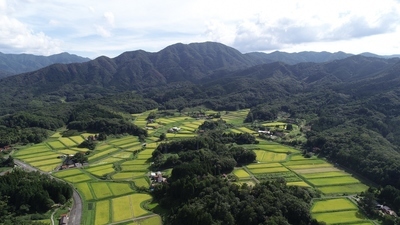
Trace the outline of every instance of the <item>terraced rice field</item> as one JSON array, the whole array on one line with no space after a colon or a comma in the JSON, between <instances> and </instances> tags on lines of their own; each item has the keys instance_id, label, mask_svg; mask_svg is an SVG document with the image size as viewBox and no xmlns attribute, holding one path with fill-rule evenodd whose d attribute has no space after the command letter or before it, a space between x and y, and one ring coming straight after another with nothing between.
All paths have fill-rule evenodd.
<instances>
[{"instance_id":1,"label":"terraced rice field","mask_svg":"<svg viewBox=\"0 0 400 225\"><path fill-rule=\"evenodd\" d=\"M68 138L59 138L59 141L65 145L65 146L69 147L78 145L79 144L75 142Z\"/></svg>"},{"instance_id":2,"label":"terraced rice field","mask_svg":"<svg viewBox=\"0 0 400 225\"><path fill-rule=\"evenodd\" d=\"M296 181L294 182L287 182L287 185L290 186L295 186L306 187L310 187L310 185L303 181Z\"/></svg>"},{"instance_id":3,"label":"terraced rice field","mask_svg":"<svg viewBox=\"0 0 400 225\"><path fill-rule=\"evenodd\" d=\"M78 169L69 169L65 170L62 170L58 172L52 174L55 176L61 178L69 176L77 175L78 174L82 174L82 171Z\"/></svg>"},{"instance_id":4,"label":"terraced rice field","mask_svg":"<svg viewBox=\"0 0 400 225\"><path fill-rule=\"evenodd\" d=\"M59 141L53 141L51 142L47 142L47 143L51 148L56 149L63 149L67 147Z\"/></svg>"},{"instance_id":5,"label":"terraced rice field","mask_svg":"<svg viewBox=\"0 0 400 225\"><path fill-rule=\"evenodd\" d=\"M134 178L143 176L147 173L143 172L119 172L115 174L111 177L115 180L130 180Z\"/></svg>"},{"instance_id":6,"label":"terraced rice field","mask_svg":"<svg viewBox=\"0 0 400 225\"><path fill-rule=\"evenodd\" d=\"M51 150L48 146L44 144L39 144L41 145L35 145L31 147L25 148L21 150L19 150L15 153L15 157L19 157L18 158L25 155L31 155L41 153L52 151Z\"/></svg>"},{"instance_id":7,"label":"terraced rice field","mask_svg":"<svg viewBox=\"0 0 400 225\"><path fill-rule=\"evenodd\" d=\"M368 186L361 183L356 183L358 184L339 185L333 186L329 186L319 187L318 189L325 194L354 194L364 192L368 189Z\"/></svg>"},{"instance_id":8,"label":"terraced rice field","mask_svg":"<svg viewBox=\"0 0 400 225\"><path fill-rule=\"evenodd\" d=\"M251 172L254 174L272 173L281 172L285 172L289 171L288 169L282 166L278 167L274 167L260 168L250 169L250 173Z\"/></svg>"},{"instance_id":9,"label":"terraced rice field","mask_svg":"<svg viewBox=\"0 0 400 225\"><path fill-rule=\"evenodd\" d=\"M354 210L358 210L358 207L349 200L350 199L344 198L338 198L336 199L325 199L316 201L315 200L311 210L312 213L316 213L332 211L339 211Z\"/></svg>"},{"instance_id":10,"label":"terraced rice field","mask_svg":"<svg viewBox=\"0 0 400 225\"><path fill-rule=\"evenodd\" d=\"M124 195L126 194L133 193L133 191L129 184L127 183L108 183L109 188L115 197L116 196Z\"/></svg>"},{"instance_id":11,"label":"terraced rice field","mask_svg":"<svg viewBox=\"0 0 400 225\"><path fill-rule=\"evenodd\" d=\"M131 196L127 195L129 196L125 196L112 199L112 212L113 222L116 222L126 220L134 217L133 216L132 201Z\"/></svg>"},{"instance_id":12,"label":"terraced rice field","mask_svg":"<svg viewBox=\"0 0 400 225\"><path fill-rule=\"evenodd\" d=\"M138 178L133 180L133 181L135 184L135 186L140 187L144 187L149 188L150 186L147 180L148 179L141 177L143 178Z\"/></svg>"},{"instance_id":13,"label":"terraced rice field","mask_svg":"<svg viewBox=\"0 0 400 225\"><path fill-rule=\"evenodd\" d=\"M256 160L260 162L275 162L282 161L286 160L287 156L287 154L283 153L277 153L261 150L252 150L256 153L257 157Z\"/></svg>"},{"instance_id":14,"label":"terraced rice field","mask_svg":"<svg viewBox=\"0 0 400 225\"><path fill-rule=\"evenodd\" d=\"M106 182L95 182L97 183L92 183L90 184L95 195L97 199L100 199L109 197L113 196L113 194L109 188Z\"/></svg>"},{"instance_id":15,"label":"terraced rice field","mask_svg":"<svg viewBox=\"0 0 400 225\"><path fill-rule=\"evenodd\" d=\"M78 183L74 185L78 190L81 195L82 195L84 199L88 201L94 199L94 197L93 195L89 184L85 182L81 182L83 183Z\"/></svg>"},{"instance_id":16,"label":"terraced rice field","mask_svg":"<svg viewBox=\"0 0 400 225\"><path fill-rule=\"evenodd\" d=\"M96 202L95 222L96 225L99 224L108 224L110 220L110 201L108 200L103 200L105 201L100 201Z\"/></svg>"},{"instance_id":17,"label":"terraced rice field","mask_svg":"<svg viewBox=\"0 0 400 225\"><path fill-rule=\"evenodd\" d=\"M63 179L69 182L74 183L78 183L80 182L92 180L92 179L89 175L85 174L79 174L81 175L76 175L65 177Z\"/></svg>"},{"instance_id":18,"label":"terraced rice field","mask_svg":"<svg viewBox=\"0 0 400 225\"><path fill-rule=\"evenodd\" d=\"M85 139L83 137L79 136L73 136L69 137L71 140L79 144L83 142Z\"/></svg>"},{"instance_id":19,"label":"terraced rice field","mask_svg":"<svg viewBox=\"0 0 400 225\"><path fill-rule=\"evenodd\" d=\"M233 172L235 176L236 176L240 179L243 179L250 178L250 174L249 174L243 169L235 169Z\"/></svg>"},{"instance_id":20,"label":"terraced rice field","mask_svg":"<svg viewBox=\"0 0 400 225\"><path fill-rule=\"evenodd\" d=\"M85 170L95 175L98 176L104 176L106 174L110 173L115 172L115 171L112 164L108 164L99 166L93 167L91 167Z\"/></svg>"},{"instance_id":21,"label":"terraced rice field","mask_svg":"<svg viewBox=\"0 0 400 225\"><path fill-rule=\"evenodd\" d=\"M368 221L365 216L358 211L357 210L353 210L351 211L343 211L335 212L319 213L313 214L313 217L319 221L323 221L327 223L328 224L340 224L353 223L366 222Z\"/></svg>"}]
</instances>

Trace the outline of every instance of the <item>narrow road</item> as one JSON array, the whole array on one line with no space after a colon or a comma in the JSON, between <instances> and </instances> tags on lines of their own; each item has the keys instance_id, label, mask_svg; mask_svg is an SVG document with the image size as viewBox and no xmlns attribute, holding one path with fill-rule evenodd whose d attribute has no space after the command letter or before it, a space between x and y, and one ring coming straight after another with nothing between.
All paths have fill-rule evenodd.
<instances>
[{"instance_id":1,"label":"narrow road","mask_svg":"<svg viewBox=\"0 0 400 225\"><path fill-rule=\"evenodd\" d=\"M80 225L81 223L82 209L82 200L78 192L72 186L73 190L73 205L69 214L69 216L68 225ZM37 171L41 173L42 174L46 174L50 176L49 174L39 170L23 162L16 159L14 159L14 163L19 166L25 170L30 171ZM52 176L52 178L62 181L61 179L56 178Z\"/></svg>"}]
</instances>

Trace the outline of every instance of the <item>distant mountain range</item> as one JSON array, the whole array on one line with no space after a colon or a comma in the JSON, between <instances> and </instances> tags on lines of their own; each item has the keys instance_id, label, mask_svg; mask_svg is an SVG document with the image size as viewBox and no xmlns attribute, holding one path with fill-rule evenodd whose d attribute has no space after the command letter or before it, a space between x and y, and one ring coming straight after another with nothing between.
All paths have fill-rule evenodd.
<instances>
[{"instance_id":1,"label":"distant mountain range","mask_svg":"<svg viewBox=\"0 0 400 225\"><path fill-rule=\"evenodd\" d=\"M6 54L0 53L0 78L12 75L28 72L34 71L53 64L59 63L63 64L72 63L80 63L89 61L90 59L67 53L62 53L49 56L40 56L29 54Z\"/></svg>"}]
</instances>

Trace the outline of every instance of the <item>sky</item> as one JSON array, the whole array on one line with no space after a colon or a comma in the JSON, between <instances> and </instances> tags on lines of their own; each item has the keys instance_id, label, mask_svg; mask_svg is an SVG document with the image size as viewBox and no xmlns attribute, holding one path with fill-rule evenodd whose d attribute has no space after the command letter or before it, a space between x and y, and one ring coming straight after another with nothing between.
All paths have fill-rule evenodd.
<instances>
[{"instance_id":1,"label":"sky","mask_svg":"<svg viewBox=\"0 0 400 225\"><path fill-rule=\"evenodd\" d=\"M219 42L237 49L243 53L250 52L265 52L282 51L289 52L312 51L344 52L356 54L367 52L383 55L400 54L400 0L258 0L139 0L0 0L0 52L17 54L22 53L41 55L48 55L66 52L94 59L99 56L115 57L126 51L143 50L150 52L156 52L172 44L212 41Z\"/></svg>"}]
</instances>

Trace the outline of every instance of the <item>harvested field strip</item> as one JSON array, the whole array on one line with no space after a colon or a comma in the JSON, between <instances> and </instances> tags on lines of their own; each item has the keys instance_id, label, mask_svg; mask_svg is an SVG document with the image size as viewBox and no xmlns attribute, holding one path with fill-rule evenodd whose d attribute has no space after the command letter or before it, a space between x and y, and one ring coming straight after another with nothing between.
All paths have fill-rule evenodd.
<instances>
[{"instance_id":1,"label":"harvested field strip","mask_svg":"<svg viewBox=\"0 0 400 225\"><path fill-rule=\"evenodd\" d=\"M311 160L304 160L290 161L283 164L287 166L300 165L307 165L324 164L329 164L326 161L318 159L315 159ZM330 163L329 165L331 165Z\"/></svg>"},{"instance_id":2,"label":"harvested field strip","mask_svg":"<svg viewBox=\"0 0 400 225\"><path fill-rule=\"evenodd\" d=\"M68 169L66 170L62 170L59 172L54 173L53 175L57 177L61 178L74 175L81 174L83 174L81 173L83 172L78 169Z\"/></svg>"},{"instance_id":3,"label":"harvested field strip","mask_svg":"<svg viewBox=\"0 0 400 225\"><path fill-rule=\"evenodd\" d=\"M51 142L47 142L47 143L51 148L56 149L66 148L66 145L63 144L59 141L53 141Z\"/></svg>"},{"instance_id":4,"label":"harvested field strip","mask_svg":"<svg viewBox=\"0 0 400 225\"><path fill-rule=\"evenodd\" d=\"M99 199L109 197L113 195L106 182L98 182L94 183L91 183L92 189L93 190L96 197L97 198Z\"/></svg>"},{"instance_id":5,"label":"harvested field strip","mask_svg":"<svg viewBox=\"0 0 400 225\"><path fill-rule=\"evenodd\" d=\"M43 160L39 161L32 162L28 163L31 164L33 166L37 167L51 164L55 164L57 163L61 164L62 161L61 160L56 158L56 159Z\"/></svg>"},{"instance_id":6,"label":"harvested field strip","mask_svg":"<svg viewBox=\"0 0 400 225\"><path fill-rule=\"evenodd\" d=\"M120 149L114 148L106 150L105 150L94 155L89 157L89 160L94 160L101 157L106 155L110 155L110 154L119 150Z\"/></svg>"},{"instance_id":7,"label":"harvested field strip","mask_svg":"<svg viewBox=\"0 0 400 225\"><path fill-rule=\"evenodd\" d=\"M77 183L90 180L92 179L89 175L85 174L79 174L81 175L76 175L63 178L65 180L69 182L76 183Z\"/></svg>"},{"instance_id":8,"label":"harvested field strip","mask_svg":"<svg viewBox=\"0 0 400 225\"><path fill-rule=\"evenodd\" d=\"M131 193L135 192L133 191L128 183L108 183L108 185L113 194L113 195L117 196Z\"/></svg>"},{"instance_id":9,"label":"harvested field strip","mask_svg":"<svg viewBox=\"0 0 400 225\"><path fill-rule=\"evenodd\" d=\"M319 190L325 194L347 194L365 192L368 188L369 187L363 184L359 183L360 184L352 184L344 185L332 186L318 187Z\"/></svg>"},{"instance_id":10,"label":"harvested field strip","mask_svg":"<svg viewBox=\"0 0 400 225\"><path fill-rule=\"evenodd\" d=\"M345 176L343 177L327 178L323 178L307 179L309 182L316 186L329 186L333 185L350 184L355 184L360 183L360 181L350 176Z\"/></svg>"},{"instance_id":11,"label":"harvested field strip","mask_svg":"<svg viewBox=\"0 0 400 225\"><path fill-rule=\"evenodd\" d=\"M84 140L81 136L72 136L68 138L72 139L71 140L78 144L82 143Z\"/></svg>"},{"instance_id":12,"label":"harvested field strip","mask_svg":"<svg viewBox=\"0 0 400 225\"><path fill-rule=\"evenodd\" d=\"M140 177L145 175L145 173L143 172L121 172L114 174L112 177L113 179L118 180L126 180L130 179L129 180L136 177Z\"/></svg>"},{"instance_id":13,"label":"harvested field strip","mask_svg":"<svg viewBox=\"0 0 400 225\"><path fill-rule=\"evenodd\" d=\"M147 171L148 167L150 166L146 165L121 165L122 171Z\"/></svg>"},{"instance_id":14,"label":"harvested field strip","mask_svg":"<svg viewBox=\"0 0 400 225\"><path fill-rule=\"evenodd\" d=\"M121 153L117 153L112 156L115 157L123 159L127 159L132 157L133 156L132 152L119 152Z\"/></svg>"},{"instance_id":15,"label":"harvested field strip","mask_svg":"<svg viewBox=\"0 0 400 225\"><path fill-rule=\"evenodd\" d=\"M325 164L320 163L322 164L317 164L311 165L313 164L305 165L294 165L286 166L293 170L304 169L308 169L325 168L334 168L334 169L336 168L332 165L328 163L323 163Z\"/></svg>"},{"instance_id":16,"label":"harvested field strip","mask_svg":"<svg viewBox=\"0 0 400 225\"><path fill-rule=\"evenodd\" d=\"M139 194L135 194L131 195L131 197L133 205L133 213L135 217L139 217L147 214L149 213L151 213L141 207L141 205L143 202L151 200L152 198L149 194L145 194L137 193Z\"/></svg>"},{"instance_id":17,"label":"harvested field strip","mask_svg":"<svg viewBox=\"0 0 400 225\"><path fill-rule=\"evenodd\" d=\"M112 199L112 210L113 222L116 222L126 220L134 217L132 207L131 196L122 196L124 197L120 197Z\"/></svg>"},{"instance_id":18,"label":"harvested field strip","mask_svg":"<svg viewBox=\"0 0 400 225\"><path fill-rule=\"evenodd\" d=\"M71 147L69 146L74 146L78 145L77 143L68 138L59 138L59 141L65 145L66 146Z\"/></svg>"},{"instance_id":19,"label":"harvested field strip","mask_svg":"<svg viewBox=\"0 0 400 225\"><path fill-rule=\"evenodd\" d=\"M302 176L307 179L318 178L336 177L346 176L350 176L351 175L347 173L342 171L335 171L333 172L329 172L313 173L303 174Z\"/></svg>"},{"instance_id":20,"label":"harvested field strip","mask_svg":"<svg viewBox=\"0 0 400 225\"><path fill-rule=\"evenodd\" d=\"M89 200L95 199L94 198L91 191L89 186L88 183L82 182L83 183L78 183L74 185L78 190L80 194L84 197L84 199L88 201Z\"/></svg>"},{"instance_id":21,"label":"harvested field strip","mask_svg":"<svg viewBox=\"0 0 400 225\"><path fill-rule=\"evenodd\" d=\"M253 174L268 173L281 172L285 172L290 171L284 167L272 167L270 168L264 168L250 169L250 172L255 173Z\"/></svg>"},{"instance_id":22,"label":"harvested field strip","mask_svg":"<svg viewBox=\"0 0 400 225\"><path fill-rule=\"evenodd\" d=\"M237 169L233 171L233 174L239 178L240 179L250 178L250 176L245 170L241 169Z\"/></svg>"},{"instance_id":23,"label":"harvested field strip","mask_svg":"<svg viewBox=\"0 0 400 225\"><path fill-rule=\"evenodd\" d=\"M319 213L313 214L313 217L319 221L323 221L327 223L328 224L350 223L357 222L363 222L367 219L361 213L356 210L351 210L353 211L330 212L324 213Z\"/></svg>"},{"instance_id":24,"label":"harvested field strip","mask_svg":"<svg viewBox=\"0 0 400 225\"><path fill-rule=\"evenodd\" d=\"M136 178L138 179L134 179L133 182L134 182L136 187L144 187L148 188L150 186L148 182L145 178Z\"/></svg>"},{"instance_id":25,"label":"harvested field strip","mask_svg":"<svg viewBox=\"0 0 400 225\"><path fill-rule=\"evenodd\" d=\"M337 199L327 199L314 201L314 203L311 210L312 213L316 213L332 211L341 211L352 210L356 210L359 208L348 199L346 198L339 198Z\"/></svg>"},{"instance_id":26,"label":"harvested field strip","mask_svg":"<svg viewBox=\"0 0 400 225\"><path fill-rule=\"evenodd\" d=\"M290 186L295 186L306 187L310 187L310 185L303 181L297 181L295 182L287 182L287 185Z\"/></svg>"},{"instance_id":27,"label":"harvested field strip","mask_svg":"<svg viewBox=\"0 0 400 225\"><path fill-rule=\"evenodd\" d=\"M110 219L110 201L108 200L103 200L105 201L100 201L96 202L95 215L95 224L98 225L108 224Z\"/></svg>"}]
</instances>

